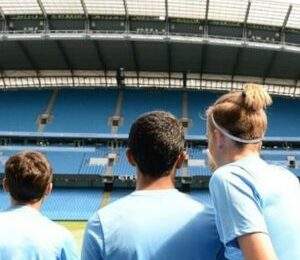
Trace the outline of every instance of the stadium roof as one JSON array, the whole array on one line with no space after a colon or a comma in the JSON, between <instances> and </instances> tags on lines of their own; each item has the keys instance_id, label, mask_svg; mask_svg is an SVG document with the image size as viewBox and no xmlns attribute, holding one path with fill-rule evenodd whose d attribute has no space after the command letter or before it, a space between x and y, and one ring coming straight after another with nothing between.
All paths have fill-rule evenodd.
<instances>
[{"instance_id":1,"label":"stadium roof","mask_svg":"<svg viewBox=\"0 0 300 260\"><path fill-rule=\"evenodd\" d=\"M190 0L186 1L178 0L87 0L0 0L0 7L4 15L44 14L44 11L47 15L56 14L69 14L92 15L118 15L159 17L159 19L164 19L167 17L174 18L203 19L244 23L249 0ZM281 26L291 5L290 15L286 25L289 28L300 28L300 1L294 0L284 1L286 0L252 0L248 18L248 24L259 24L275 26Z\"/></svg>"}]
</instances>

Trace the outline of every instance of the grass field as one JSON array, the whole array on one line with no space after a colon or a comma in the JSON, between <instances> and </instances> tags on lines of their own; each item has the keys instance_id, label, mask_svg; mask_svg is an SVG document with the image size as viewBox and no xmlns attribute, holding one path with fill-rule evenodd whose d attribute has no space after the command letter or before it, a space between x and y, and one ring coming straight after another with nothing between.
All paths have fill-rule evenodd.
<instances>
[{"instance_id":1,"label":"grass field","mask_svg":"<svg viewBox=\"0 0 300 260\"><path fill-rule=\"evenodd\" d=\"M69 230L70 230L73 235L75 239L79 249L81 249L83 236L84 230L86 225L86 221L58 221L58 223L62 225Z\"/></svg>"}]
</instances>

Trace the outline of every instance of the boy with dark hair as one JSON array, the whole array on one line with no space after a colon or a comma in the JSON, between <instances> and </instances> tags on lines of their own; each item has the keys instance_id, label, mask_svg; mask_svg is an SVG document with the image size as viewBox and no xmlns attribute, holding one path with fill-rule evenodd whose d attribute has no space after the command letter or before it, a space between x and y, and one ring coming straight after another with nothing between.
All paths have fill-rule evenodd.
<instances>
[{"instance_id":1,"label":"boy with dark hair","mask_svg":"<svg viewBox=\"0 0 300 260\"><path fill-rule=\"evenodd\" d=\"M214 223L214 214L203 205L175 189L175 179L176 169L180 168L185 158L184 145L184 133L181 125L171 113L155 111L143 115L135 121L131 128L129 136L127 154L128 161L137 168L137 180L136 191L125 197L101 209L92 216L87 226L84 239L82 253L82 260L115 259L157 259L203 259L207 260L221 258L222 247L219 241Z\"/></svg>"},{"instance_id":2,"label":"boy with dark hair","mask_svg":"<svg viewBox=\"0 0 300 260\"><path fill-rule=\"evenodd\" d=\"M6 162L5 169L5 176L3 182L3 186L5 191L9 192L12 206L7 210L0 213L0 260L20 260L35 259L40 260L45 259L50 260L67 259L78 259L74 241L70 233L62 227L56 224L40 214L39 209L40 209L45 196L49 195L52 189L52 169L45 156L38 152L27 151L14 155Z\"/></svg>"}]
</instances>

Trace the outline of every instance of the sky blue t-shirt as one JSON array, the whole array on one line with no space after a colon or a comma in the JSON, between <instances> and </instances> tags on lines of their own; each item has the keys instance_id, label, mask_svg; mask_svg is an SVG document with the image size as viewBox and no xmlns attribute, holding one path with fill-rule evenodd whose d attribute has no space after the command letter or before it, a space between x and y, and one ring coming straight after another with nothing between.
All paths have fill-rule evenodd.
<instances>
[{"instance_id":1,"label":"sky blue t-shirt","mask_svg":"<svg viewBox=\"0 0 300 260\"><path fill-rule=\"evenodd\" d=\"M269 235L276 253L280 260L300 260L300 187L298 179L290 172L285 168L268 164L258 156L249 156L230 164L228 164L216 170L210 181L209 187L215 209L216 223L221 240L226 245L225 254L229 259L243 259L241 251L238 246L237 237L254 232L262 232Z\"/></svg>"},{"instance_id":2,"label":"sky blue t-shirt","mask_svg":"<svg viewBox=\"0 0 300 260\"><path fill-rule=\"evenodd\" d=\"M189 196L180 192L175 189L168 189L164 190L144 190L136 191L125 197L101 209L93 215L88 224L85 233L82 252L82 260L98 260L102 259L119 260L135 259L144 260L152 259L157 260L165 259L170 260L182 259L197 260L223 259L222 245L218 237L214 221L213 210L205 207L200 203L194 200Z\"/></svg>"},{"instance_id":3,"label":"sky blue t-shirt","mask_svg":"<svg viewBox=\"0 0 300 260\"><path fill-rule=\"evenodd\" d=\"M37 210L28 206L17 206L19 207L14 207L0 213L0 260L78 260L78 253L73 238L69 232L64 228L45 217Z\"/></svg>"}]
</instances>

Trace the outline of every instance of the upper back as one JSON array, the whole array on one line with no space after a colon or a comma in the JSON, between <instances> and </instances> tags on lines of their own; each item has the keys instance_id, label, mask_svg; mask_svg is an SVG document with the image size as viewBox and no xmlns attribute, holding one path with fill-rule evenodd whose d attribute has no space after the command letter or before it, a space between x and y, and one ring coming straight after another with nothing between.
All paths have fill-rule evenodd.
<instances>
[{"instance_id":1,"label":"upper back","mask_svg":"<svg viewBox=\"0 0 300 260\"><path fill-rule=\"evenodd\" d=\"M43 216L36 210L26 206L12 208L0 213L0 259L12 260L40 259L38 260L65 259L76 259L76 257L72 243L73 241L69 233L63 228ZM70 258L67 258L68 253L74 256Z\"/></svg>"},{"instance_id":2,"label":"upper back","mask_svg":"<svg viewBox=\"0 0 300 260\"><path fill-rule=\"evenodd\" d=\"M300 259L300 253L299 249L300 245L300 205L299 201L300 197L300 187L299 182L295 176L285 168L269 164L258 157L249 157L226 166L219 172L219 176L224 175L230 182L234 182L233 179L237 177L244 183L249 186L255 199L259 201L266 226L276 252L279 259Z\"/></svg>"},{"instance_id":3,"label":"upper back","mask_svg":"<svg viewBox=\"0 0 300 260\"><path fill-rule=\"evenodd\" d=\"M128 196L100 210L98 214L102 227L105 246L105 255L111 259L215 259L222 248L218 239L217 232L214 223L214 218L213 211L205 207L188 196L175 190L138 191L134 192Z\"/></svg>"}]
</instances>

